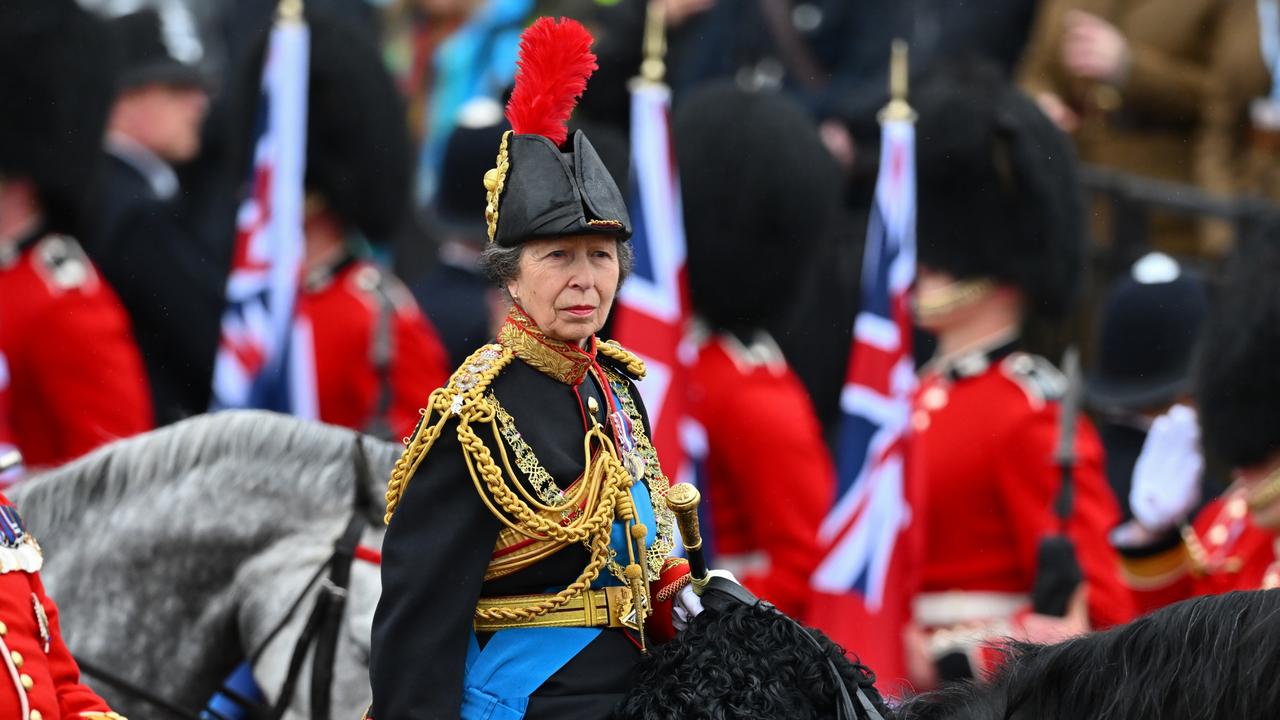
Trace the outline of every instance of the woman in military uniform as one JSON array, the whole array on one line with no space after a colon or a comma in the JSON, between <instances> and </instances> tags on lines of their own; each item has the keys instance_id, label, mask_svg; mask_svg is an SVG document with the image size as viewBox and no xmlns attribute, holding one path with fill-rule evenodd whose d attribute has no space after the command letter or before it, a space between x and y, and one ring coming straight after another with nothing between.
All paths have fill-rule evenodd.
<instances>
[{"instance_id":1,"label":"woman in military uniform","mask_svg":"<svg viewBox=\"0 0 1280 720\"><path fill-rule=\"evenodd\" d=\"M621 347L596 339L631 261L630 222L621 193L581 131L568 138L564 123L595 64L588 33L576 22L541 19L522 38L520 73L507 111L513 130L503 136L495 168L484 177L490 243L483 257L488 274L511 298L511 311L495 342L475 351L445 386L435 391L389 483L382 597L374 620L371 668L374 703L370 715L380 720L449 717L482 718L607 717L629 686L632 668L648 646L672 636L672 605L688 595L687 564L667 557L673 543L672 518L663 501L668 484L650 442L647 415L633 383L644 376L643 363Z\"/></svg>"}]
</instances>

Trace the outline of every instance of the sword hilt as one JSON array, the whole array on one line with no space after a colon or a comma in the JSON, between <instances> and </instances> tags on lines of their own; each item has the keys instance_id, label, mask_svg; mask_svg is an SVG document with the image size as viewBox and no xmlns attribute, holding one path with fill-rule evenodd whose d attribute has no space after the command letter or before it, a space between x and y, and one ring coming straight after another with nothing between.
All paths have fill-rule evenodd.
<instances>
[{"instance_id":1,"label":"sword hilt","mask_svg":"<svg viewBox=\"0 0 1280 720\"><path fill-rule=\"evenodd\" d=\"M705 557L702 548L702 543L697 512L700 501L700 492L690 483L677 483L670 488L666 497L667 506L675 515L690 568L691 581L698 595L709 579Z\"/></svg>"}]
</instances>

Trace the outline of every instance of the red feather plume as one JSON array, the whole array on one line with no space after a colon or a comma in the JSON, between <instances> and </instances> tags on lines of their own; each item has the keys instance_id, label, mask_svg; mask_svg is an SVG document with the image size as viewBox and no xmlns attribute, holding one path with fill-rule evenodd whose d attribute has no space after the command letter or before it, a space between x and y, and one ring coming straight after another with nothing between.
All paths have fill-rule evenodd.
<instances>
[{"instance_id":1,"label":"red feather plume","mask_svg":"<svg viewBox=\"0 0 1280 720\"><path fill-rule=\"evenodd\" d=\"M543 17L536 21L522 33L514 90L506 109L506 116L516 134L541 134L559 147L568 138L567 122L586 87L588 78L597 67L596 57L590 50L593 39L588 30L575 20L563 17L558 24L553 18Z\"/></svg>"}]
</instances>

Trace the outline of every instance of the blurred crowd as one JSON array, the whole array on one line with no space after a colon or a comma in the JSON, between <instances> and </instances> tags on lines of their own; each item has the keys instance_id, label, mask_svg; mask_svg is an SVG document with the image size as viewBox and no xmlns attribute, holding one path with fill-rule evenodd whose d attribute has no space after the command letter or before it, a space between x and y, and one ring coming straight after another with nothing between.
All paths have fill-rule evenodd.
<instances>
[{"instance_id":1,"label":"blurred crowd","mask_svg":"<svg viewBox=\"0 0 1280 720\"><path fill-rule=\"evenodd\" d=\"M657 0L664 6L674 141L683 185L698 363L693 404L707 431L711 499L725 516L721 550L752 588L788 612L803 616L819 527L834 495L841 398L859 300L862 252L880 158L878 113L888 100L890 44L897 37L909 43L911 90L935 88L919 111L921 294L937 287L939 304L917 332L921 390L911 419L937 509L924 514L927 593L980 592L995 604L928 604L917 619L934 666L916 673L919 682L950 676L951 628L1013 609L1035 579L1037 538L1049 531L1059 472L1053 456L1066 382L1050 364L1068 343L1084 348L1086 414L1078 437L1076 518L1069 521L1090 593L1052 632L1124 622L1170 586L1176 566L1152 564L1171 548L1213 555L1240 536L1248 519L1229 493L1242 460L1201 451L1194 361L1198 339L1213 326L1225 257L1249 266L1250 245L1229 225L1161 210L1147 217L1145 257L1124 259L1119 276L1076 277L1114 246L1107 204L1082 193L1073 161L1234 198L1280 199L1280 22L1273 3L1229 0ZM108 24L107 42L84 40L71 57L0 58L47 68L40 86L2 78L0 90L42 109L0 119L0 386L8 379L9 430L29 469L61 464L111 440L208 411L239 205L246 183L263 49L276 0L80 0ZM482 177L494 163L521 30L537 15L573 16L593 31L599 66L574 117L624 189L629 175L629 82L641 68L647 5L643 0L305 0L312 36L303 276L297 313L309 322L318 419L396 439L410 434L424 400L502 322L505 300L477 269L486 238ZM741 375L739 404L715 404L719 381ZM963 432L1016 424L1001 446ZM1208 504L1197 551L1180 529ZM993 514L1009 520L985 535L968 521ZM985 314L979 320L947 313L961 305ZM727 440L715 430L744 422ZM983 238L939 242L960 232Z\"/></svg>"}]
</instances>

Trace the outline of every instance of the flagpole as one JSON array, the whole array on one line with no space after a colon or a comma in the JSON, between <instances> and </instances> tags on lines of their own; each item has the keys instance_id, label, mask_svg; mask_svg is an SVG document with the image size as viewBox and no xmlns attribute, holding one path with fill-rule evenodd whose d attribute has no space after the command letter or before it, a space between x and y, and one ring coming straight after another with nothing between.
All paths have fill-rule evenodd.
<instances>
[{"instance_id":1,"label":"flagpole","mask_svg":"<svg viewBox=\"0 0 1280 720\"><path fill-rule=\"evenodd\" d=\"M303 0L280 0L277 9L277 20L284 22L300 22L303 18Z\"/></svg>"},{"instance_id":2,"label":"flagpole","mask_svg":"<svg viewBox=\"0 0 1280 720\"><path fill-rule=\"evenodd\" d=\"M886 106L880 111L879 118L881 123L897 121L906 122L914 122L916 118L916 113L907 101L909 75L908 54L908 46L906 42L900 39L895 39L892 44L889 82L890 100Z\"/></svg>"},{"instance_id":3,"label":"flagpole","mask_svg":"<svg viewBox=\"0 0 1280 720\"><path fill-rule=\"evenodd\" d=\"M665 77L665 63L664 59L666 51L665 20L665 0L650 0L647 5L645 29L643 38L644 56L640 70L640 79L646 84L663 84Z\"/></svg>"}]
</instances>

